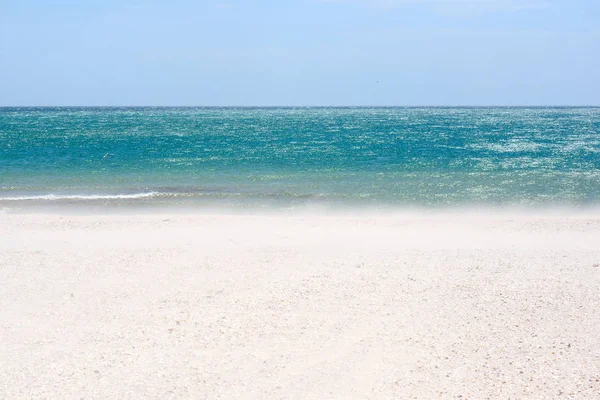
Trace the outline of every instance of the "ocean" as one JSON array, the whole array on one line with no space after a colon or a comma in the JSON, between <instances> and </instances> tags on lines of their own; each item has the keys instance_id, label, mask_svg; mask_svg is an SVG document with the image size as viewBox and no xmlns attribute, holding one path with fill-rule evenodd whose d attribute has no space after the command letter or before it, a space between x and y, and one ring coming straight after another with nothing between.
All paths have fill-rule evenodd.
<instances>
[{"instance_id":1,"label":"ocean","mask_svg":"<svg viewBox=\"0 0 600 400\"><path fill-rule=\"evenodd\" d=\"M293 108L6 108L0 108L0 210L17 210L48 206L91 206L96 208L182 206L200 209L209 208L232 209L265 208L297 209L313 207L331 209L359 207L387 208L504 207L545 207L549 206L590 207L600 205L600 107L493 107Z\"/></svg>"}]
</instances>

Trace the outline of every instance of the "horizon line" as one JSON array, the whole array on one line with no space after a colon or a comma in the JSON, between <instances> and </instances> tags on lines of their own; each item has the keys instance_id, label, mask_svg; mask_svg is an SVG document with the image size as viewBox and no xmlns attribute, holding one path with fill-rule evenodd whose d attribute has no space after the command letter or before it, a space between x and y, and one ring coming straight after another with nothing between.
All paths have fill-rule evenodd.
<instances>
[{"instance_id":1,"label":"horizon line","mask_svg":"<svg viewBox=\"0 0 600 400\"><path fill-rule=\"evenodd\" d=\"M500 104L494 105L482 105L470 104L464 105L424 104L422 105L0 105L0 108L562 108L567 107L596 108L600 107L600 105L588 104L539 104L535 105L531 104L511 105L504 105Z\"/></svg>"}]
</instances>

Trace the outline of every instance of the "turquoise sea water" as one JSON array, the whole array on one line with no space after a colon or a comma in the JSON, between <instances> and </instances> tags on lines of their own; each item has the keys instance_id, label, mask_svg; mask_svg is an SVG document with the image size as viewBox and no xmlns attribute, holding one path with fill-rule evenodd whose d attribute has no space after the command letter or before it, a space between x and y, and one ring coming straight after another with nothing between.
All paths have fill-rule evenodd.
<instances>
[{"instance_id":1,"label":"turquoise sea water","mask_svg":"<svg viewBox=\"0 0 600 400\"><path fill-rule=\"evenodd\" d=\"M355 206L434 207L481 205L498 206L594 206L600 204L600 108L437 108L0 108L0 208L17 209L46 204L93 204L97 206L148 205L184 205L194 207L296 207L316 205L331 207Z\"/></svg>"}]
</instances>

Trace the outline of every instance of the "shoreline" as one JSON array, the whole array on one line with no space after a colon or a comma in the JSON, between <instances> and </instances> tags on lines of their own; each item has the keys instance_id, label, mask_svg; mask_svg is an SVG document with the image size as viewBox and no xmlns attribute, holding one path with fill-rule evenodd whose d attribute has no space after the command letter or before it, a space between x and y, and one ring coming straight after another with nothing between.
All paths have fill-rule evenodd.
<instances>
[{"instance_id":1,"label":"shoreline","mask_svg":"<svg viewBox=\"0 0 600 400\"><path fill-rule=\"evenodd\" d=\"M477 204L438 206L395 205L382 204L376 205L356 205L330 204L287 206L277 206L262 204L253 204L242 207L216 206L206 206L174 204L87 204L80 203L62 204L29 205L17 207L10 206L0 203L0 215L46 215L79 216L141 216L168 215L207 216L211 215L252 216L263 217L267 216L362 217L449 217L453 216L476 217L600 217L600 204L580 205L487 205Z\"/></svg>"}]
</instances>

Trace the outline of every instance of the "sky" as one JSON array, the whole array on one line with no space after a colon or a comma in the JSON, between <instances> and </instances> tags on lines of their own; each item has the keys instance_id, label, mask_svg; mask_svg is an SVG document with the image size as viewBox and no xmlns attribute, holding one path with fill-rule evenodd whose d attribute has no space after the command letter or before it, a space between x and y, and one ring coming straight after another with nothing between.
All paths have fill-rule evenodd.
<instances>
[{"instance_id":1,"label":"sky","mask_svg":"<svg viewBox=\"0 0 600 400\"><path fill-rule=\"evenodd\" d=\"M600 1L596 0L237 0L0 0L0 106L311 106L346 105L350 106L485 105L600 105Z\"/></svg>"}]
</instances>

